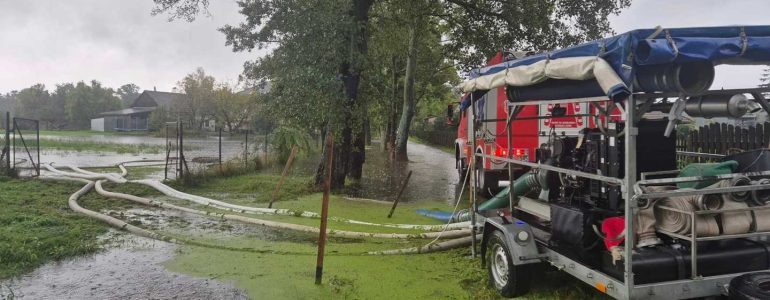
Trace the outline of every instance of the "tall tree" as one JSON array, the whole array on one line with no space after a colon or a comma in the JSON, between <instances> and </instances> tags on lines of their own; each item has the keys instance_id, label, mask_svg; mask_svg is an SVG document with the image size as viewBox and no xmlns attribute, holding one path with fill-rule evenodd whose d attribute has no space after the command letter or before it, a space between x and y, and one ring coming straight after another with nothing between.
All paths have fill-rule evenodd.
<instances>
[{"instance_id":1,"label":"tall tree","mask_svg":"<svg viewBox=\"0 0 770 300\"><path fill-rule=\"evenodd\" d=\"M120 108L121 104L120 100L116 95L114 89L103 87L98 81L92 80L89 85L82 81L77 83L71 88L66 88L66 93L64 97L64 112L67 118L68 126L72 128L82 129L89 128L90 124L90 119L98 117L99 113Z\"/></svg>"},{"instance_id":2,"label":"tall tree","mask_svg":"<svg viewBox=\"0 0 770 300\"><path fill-rule=\"evenodd\" d=\"M760 79L760 82L759 87L764 88L770 88L770 66L768 66L763 69Z\"/></svg>"},{"instance_id":3,"label":"tall tree","mask_svg":"<svg viewBox=\"0 0 770 300\"><path fill-rule=\"evenodd\" d=\"M213 98L217 119L220 125L226 127L229 132L234 132L241 128L246 123L248 119L254 112L256 108L256 97L262 97L258 93L248 89L240 92L234 92L230 86L222 84L214 92Z\"/></svg>"},{"instance_id":4,"label":"tall tree","mask_svg":"<svg viewBox=\"0 0 770 300\"><path fill-rule=\"evenodd\" d=\"M422 90L435 90L436 85L422 87L420 55L426 26L415 26L411 39L415 46L409 50L409 33L400 35L403 54L393 54L376 66L369 61L370 15L375 4L385 4L392 8L415 4L405 0L296 0L290 1L242 0L238 2L245 21L237 25L221 28L235 52L270 47L273 53L246 64L245 77L253 81L270 80L275 85L266 107L283 121L309 129L323 128L335 134L335 144L332 186L343 186L347 176L359 178L364 160L364 126L369 120L367 112L389 106L381 101L363 102L376 97L364 95L362 91L373 90L397 92L397 86L402 85L405 102L391 101L387 119L394 123L400 107L403 121L401 143L405 144L411 119ZM431 17L411 19L420 22L427 20L443 28L438 36L444 40L427 48L443 50L429 54L453 60L465 70L479 66L485 59L501 49L543 50L596 38L610 31L606 16L617 13L630 4L630 0L593 0L589 1L555 0L421 0L413 2L426 6L404 8L404 16L416 14ZM170 12L172 17L181 17L188 20L205 10L208 0L156 0L156 12ZM389 14L395 19L391 10L375 10L374 19ZM324 162L320 162L317 182L321 182ZM373 69L389 75L390 80L367 70ZM408 68L406 59L410 53L416 58ZM410 79L398 83L410 68ZM374 79L378 81L361 85L362 79ZM391 123L390 132L397 126Z\"/></svg>"},{"instance_id":5,"label":"tall tree","mask_svg":"<svg viewBox=\"0 0 770 300\"><path fill-rule=\"evenodd\" d=\"M225 26L222 30L226 35L228 43L237 51L263 48L270 44L277 45L271 54L247 65L246 77L253 80L269 79L276 86L271 93L272 103L281 108L282 114L295 124L312 123L311 127L321 127L335 135L331 185L336 188L343 186L348 175L353 178L360 178L364 161L364 124L366 120L365 106L357 95L367 52L368 35L366 29L373 0L298 0L287 2L253 1L238 1L247 21L236 26ZM322 155L316 178L316 184L322 184L326 155Z\"/></svg>"},{"instance_id":6,"label":"tall tree","mask_svg":"<svg viewBox=\"0 0 770 300\"><path fill-rule=\"evenodd\" d=\"M184 92L185 97L180 97L178 105L187 119L188 126L199 129L201 129L206 122L215 116L212 112L214 108L214 93L215 77L206 74L203 68L197 68L195 71L187 75L177 84L180 90Z\"/></svg>"},{"instance_id":7,"label":"tall tree","mask_svg":"<svg viewBox=\"0 0 770 300\"><path fill-rule=\"evenodd\" d=\"M452 49L451 54L465 70L477 67L494 54L502 49L531 50L539 51L577 44L587 40L597 39L612 31L607 16L617 14L624 8L630 6L631 0L514 0L442 0L445 9L438 14L449 27L446 44Z\"/></svg>"},{"instance_id":8,"label":"tall tree","mask_svg":"<svg viewBox=\"0 0 770 300\"><path fill-rule=\"evenodd\" d=\"M132 103L140 94L140 87L133 83L129 83L123 85L116 90L116 92L121 99L124 107L129 107Z\"/></svg>"}]
</instances>

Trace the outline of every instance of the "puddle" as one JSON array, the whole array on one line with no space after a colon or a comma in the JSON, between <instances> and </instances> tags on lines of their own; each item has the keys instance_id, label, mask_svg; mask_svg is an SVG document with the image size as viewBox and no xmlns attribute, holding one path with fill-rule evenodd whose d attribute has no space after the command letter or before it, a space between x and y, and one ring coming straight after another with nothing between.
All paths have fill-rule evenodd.
<instances>
[{"instance_id":1,"label":"puddle","mask_svg":"<svg viewBox=\"0 0 770 300\"><path fill-rule=\"evenodd\" d=\"M111 233L107 235L116 239L108 249L92 255L47 264L26 275L0 283L0 298L9 297L11 290L15 299L248 299L246 294L229 283L223 283L212 279L200 278L169 272L162 264L174 257L176 245L126 234Z\"/></svg>"},{"instance_id":2,"label":"puddle","mask_svg":"<svg viewBox=\"0 0 770 300\"><path fill-rule=\"evenodd\" d=\"M442 201L451 205L455 203L459 188L453 155L429 146L409 142L408 147L409 162L399 163L389 163L385 158L377 143L367 150L366 162L364 166L364 172L360 187L352 191L350 196L383 200L393 201L397 195L399 190L409 171L413 172L400 201L409 202L432 201Z\"/></svg>"},{"instance_id":3,"label":"puddle","mask_svg":"<svg viewBox=\"0 0 770 300\"><path fill-rule=\"evenodd\" d=\"M168 209L155 209L133 208L128 210L118 211L107 211L106 213L140 227L151 230L165 232L175 236L188 237L214 237L218 239L236 238L257 239L267 241L275 241L313 244L317 243L317 234L299 232L219 219ZM166 197L157 197L153 199L171 203L178 204ZM357 242L357 239L345 239L344 242ZM334 237L335 241L343 242L340 238Z\"/></svg>"}]
</instances>

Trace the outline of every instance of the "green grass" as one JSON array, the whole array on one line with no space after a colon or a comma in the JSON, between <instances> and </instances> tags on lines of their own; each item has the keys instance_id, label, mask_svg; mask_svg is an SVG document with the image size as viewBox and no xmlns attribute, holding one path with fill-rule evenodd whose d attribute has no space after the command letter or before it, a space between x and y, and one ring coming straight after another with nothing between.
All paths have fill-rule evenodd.
<instances>
[{"instance_id":1,"label":"green grass","mask_svg":"<svg viewBox=\"0 0 770 300\"><path fill-rule=\"evenodd\" d=\"M0 197L2 205L0 212L0 279L16 276L50 261L97 251L100 247L97 237L107 231L99 222L77 214L69 209L67 202L69 195L81 187L79 184L44 182L36 180L16 180L0 179Z\"/></svg>"},{"instance_id":2,"label":"green grass","mask_svg":"<svg viewBox=\"0 0 770 300\"><path fill-rule=\"evenodd\" d=\"M122 135L135 136L152 136L152 133L144 132L140 131L134 132L104 132L85 130L41 130L40 133L41 136L98 136L118 136Z\"/></svg>"},{"instance_id":3,"label":"green grass","mask_svg":"<svg viewBox=\"0 0 770 300\"><path fill-rule=\"evenodd\" d=\"M233 176L209 178L194 186L183 186L180 184L171 184L178 189L193 194L215 196L213 197L224 195L229 198L233 196L249 196L248 204L266 203L271 200L272 194L280 178L280 174L276 174L271 171L266 171L258 173L253 173ZM277 201L283 201L296 199L299 197L313 192L313 188L311 185L312 178L308 176L287 176L281 189L278 195ZM229 201L231 199L221 199Z\"/></svg>"},{"instance_id":4,"label":"green grass","mask_svg":"<svg viewBox=\"0 0 770 300\"><path fill-rule=\"evenodd\" d=\"M314 234L281 230L281 240L265 240L261 231L272 230L256 225L253 230L238 236L190 232L183 228L167 228L167 233L205 244L216 245L221 248L190 246L179 247L177 256L165 265L172 271L231 282L255 298L282 299L499 299L495 291L487 287L487 275L478 258L470 259L468 247L429 255L368 256L360 254L368 251L403 248L426 244L427 240L401 240L366 238L355 239L329 238L324 267L324 283L318 286L313 283L316 247ZM59 183L25 180L0 179L0 196L5 206L0 212L0 279L17 275L49 261L90 253L101 249L97 237L106 232L106 226L71 212L67 206L67 199L71 193L80 188L81 184ZM209 179L197 186L180 188L187 192L244 205L265 206L280 176L274 168L255 174L245 174ZM386 218L389 204L351 201L333 195L330 200L329 216L381 223L439 224L435 220L412 213L415 208L450 209L443 203L401 203L392 219ZM561 272L549 272L534 278L533 291L523 299L602 299L601 295L590 287ZM288 176L280 201L273 207L319 212L321 195L312 189L310 175ZM127 200L107 199L91 192L78 202L87 209L117 211L116 217L123 218L120 211L140 206ZM105 190L152 198L162 195L145 185L104 183ZM393 232L408 233L413 231L350 224L330 221L329 230L351 230L369 232ZM259 215L258 218L315 226L319 223L318 219ZM179 200L165 200L181 205L214 211L211 207L202 207ZM152 167L129 168L130 173L152 172ZM274 252L225 250L225 247L259 250L270 250ZM229 221L213 219L225 228ZM116 169L93 169L102 172L116 172Z\"/></svg>"},{"instance_id":5,"label":"green grass","mask_svg":"<svg viewBox=\"0 0 770 300\"><path fill-rule=\"evenodd\" d=\"M487 274L478 259L470 259L467 247L441 253L403 256L362 256L358 254L368 251L409 247L425 244L427 240L391 240L366 238L358 241L330 240L325 261L325 282L321 287L313 284L315 245L310 243L263 241L258 236L239 238L198 237L213 244L263 250L288 251L296 254L248 253L191 246L182 248L176 258L167 264L171 270L200 276L232 281L253 296L283 299L499 299L495 291L487 286ZM392 219L386 217L390 206L386 204L351 201L333 195L330 199L329 216L361 220L378 223L439 224L435 220L412 213L417 208L448 209L443 203L427 204L401 203ZM211 197L236 204L264 206L266 199L260 195L272 190L279 175L268 174L244 175L218 179L201 186L186 189L193 194L208 193ZM608 299L590 287L562 272L549 271L535 278L531 293L520 299ZM316 212L320 210L321 194L308 190L292 190L289 194L297 199L278 202L273 207ZM329 230L412 233L408 230L358 225L329 221ZM260 216L258 218L318 227L319 220L284 216ZM299 177L293 182L303 188L309 183L310 177Z\"/></svg>"},{"instance_id":6,"label":"green grass","mask_svg":"<svg viewBox=\"0 0 770 300\"><path fill-rule=\"evenodd\" d=\"M196 236L197 241L220 246L273 251L274 253L257 253L187 246L178 251L178 256L166 265L173 271L233 282L253 297L273 299L499 299L495 291L487 287L487 275L478 258L474 259L469 258L469 248L464 248L438 253L414 255L368 256L360 254L369 251L410 247L426 244L428 240L400 240L365 238L361 239L330 239L327 245L324 267L324 285L318 286L313 284L316 247L313 242L297 242L304 240L312 241L317 237L309 234L287 232L287 236L303 235L303 239L293 238L294 242L261 240L259 235L230 238L223 238L216 236ZM414 207L407 206L391 219L385 218L389 205L374 203L349 201L332 196L329 210L330 216L359 219L382 223L390 222L399 223L436 224L435 220L422 217L411 212ZM590 287L561 272L545 272L535 277L532 292L522 299L604 299ZM314 211L318 211L320 204L320 194L313 194L296 200L278 203L278 207ZM374 232L407 232L402 230L339 223L331 221L329 225L330 230L341 229ZM286 217L258 217L267 219L316 226L320 220Z\"/></svg>"},{"instance_id":7,"label":"green grass","mask_svg":"<svg viewBox=\"0 0 770 300\"><path fill-rule=\"evenodd\" d=\"M162 145L146 144L130 144L107 142L81 141L49 139L41 138L40 141L40 149L53 149L63 151L73 151L80 152L85 151L102 152L131 153L131 154L146 153L157 154L162 152L166 148Z\"/></svg>"}]
</instances>

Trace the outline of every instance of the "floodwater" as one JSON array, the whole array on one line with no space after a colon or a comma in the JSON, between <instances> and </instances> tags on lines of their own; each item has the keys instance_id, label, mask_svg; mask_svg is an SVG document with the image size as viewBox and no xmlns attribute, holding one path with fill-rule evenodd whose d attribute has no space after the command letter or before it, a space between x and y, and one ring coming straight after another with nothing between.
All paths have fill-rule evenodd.
<instances>
[{"instance_id":1,"label":"floodwater","mask_svg":"<svg viewBox=\"0 0 770 300\"><path fill-rule=\"evenodd\" d=\"M165 160L165 150L161 150L156 153L141 153L135 154L127 153L84 151L41 149L40 157L41 163L51 163L61 165L72 165L82 167L96 167L113 166L117 163L132 160ZM77 136L46 136L42 135L41 139L69 141L142 145L164 146L167 142L164 137L144 136L99 135ZM185 157L189 160L196 160L196 158L218 158L219 146L218 138L214 136L205 136L203 137L193 137L185 138ZM225 136L222 141L222 159L227 160L242 156L245 149L245 140L241 137L233 137ZM249 145L249 151L252 152L261 149L263 145L255 143L254 137L250 136ZM26 157L19 157L19 160L26 160Z\"/></svg>"},{"instance_id":2,"label":"floodwater","mask_svg":"<svg viewBox=\"0 0 770 300\"><path fill-rule=\"evenodd\" d=\"M121 233L116 244L104 251L95 254L48 264L16 279L0 282L0 299L4 296L10 298L11 293L15 299L248 299L245 293L231 284L207 278L199 278L170 272L161 264L173 257L176 245Z\"/></svg>"},{"instance_id":3,"label":"floodwater","mask_svg":"<svg viewBox=\"0 0 770 300\"><path fill-rule=\"evenodd\" d=\"M410 142L407 147L409 162L388 162L378 144L376 144L367 150L366 162L364 166L364 173L360 186L351 192L351 196L391 201L395 200L402 184L411 170L412 174L404 190L400 201L409 202L432 201L439 201L454 205L459 192L458 176L453 155L429 146Z\"/></svg>"},{"instance_id":4,"label":"floodwater","mask_svg":"<svg viewBox=\"0 0 770 300\"><path fill-rule=\"evenodd\" d=\"M17 299L246 299L247 295L229 283L221 282L211 278L200 278L169 272L162 264L175 256L176 245L121 233L119 240L103 251L95 254L48 264L16 279L0 282L0 299L11 291ZM409 171L413 172L400 200L407 202L428 201L453 204L459 188L453 155L423 144L409 143L409 163L389 163L377 145L367 150L367 162L364 168L364 177L359 188L351 191L352 196L384 200L394 200ZM172 210L135 208L111 213L120 214L120 218L144 228L187 237L204 236L255 238L270 241L288 241L298 243L313 243L316 235L291 232L214 219ZM113 165L117 162L140 158L155 159L148 155L103 154L99 155L75 152L73 157L54 152L47 162L85 166L100 166ZM141 138L141 143L147 143L154 138L136 137L105 137L111 142L118 140L126 141ZM315 166L316 161L309 159L308 166ZM158 200L175 202L165 196Z\"/></svg>"},{"instance_id":5,"label":"floodwater","mask_svg":"<svg viewBox=\"0 0 770 300\"><path fill-rule=\"evenodd\" d=\"M279 241L301 243L315 243L318 239L317 234L297 232L284 229L279 229L238 222L234 222L212 217L208 217L170 209L150 208L134 208L126 210L106 212L115 215L120 213L120 218L130 223L152 231L169 233L174 236L197 236L223 238L235 238L258 239L268 241ZM152 197L152 199L171 203L180 202L167 196Z\"/></svg>"}]
</instances>

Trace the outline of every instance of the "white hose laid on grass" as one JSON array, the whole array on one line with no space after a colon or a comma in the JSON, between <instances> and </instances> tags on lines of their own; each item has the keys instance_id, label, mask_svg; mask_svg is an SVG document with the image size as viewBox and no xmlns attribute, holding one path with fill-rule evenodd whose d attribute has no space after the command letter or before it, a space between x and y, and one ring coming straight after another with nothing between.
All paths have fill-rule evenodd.
<instances>
[{"instance_id":1,"label":"white hose laid on grass","mask_svg":"<svg viewBox=\"0 0 770 300\"><path fill-rule=\"evenodd\" d=\"M134 180L130 182L149 186L157 190L167 196L190 201L198 204L220 208L226 208L237 212L246 213L250 212L254 213L271 214L293 216L299 216L313 218L321 217L315 212L295 211L286 209L259 208L232 204L221 201L182 192L176 190L156 180L144 179L146 180Z\"/></svg>"},{"instance_id":2,"label":"white hose laid on grass","mask_svg":"<svg viewBox=\"0 0 770 300\"><path fill-rule=\"evenodd\" d=\"M148 205L173 208L192 213L210 215L209 213L188 208L180 207L131 195L107 192L101 186L103 179L95 183L86 179L74 177L48 177L44 176L40 179L76 181L87 184L85 186L70 196L68 203L72 210L107 223L112 226L141 236L174 243L182 243L233 250L244 250L242 249L208 245L200 243L180 240L134 226L116 218L83 208L76 201L96 186L99 193L104 195L131 200ZM470 241L470 235L466 237L426 246L406 249L392 250L366 253L371 255L394 254L425 253L455 248L467 245ZM436 236L455 237L461 231L419 234L386 234L339 231L331 230L329 236L360 237L403 238L430 238ZM292 229L317 233L318 229L307 226L260 220L234 215L226 215L222 214L218 217L239 221L269 226L274 225L281 226L280 228ZM249 251L256 251L252 249L245 249Z\"/></svg>"},{"instance_id":3,"label":"white hose laid on grass","mask_svg":"<svg viewBox=\"0 0 770 300\"><path fill-rule=\"evenodd\" d=\"M261 208L237 205L200 196L185 193L176 190L156 180L133 180L132 183L137 183L149 186L168 196L193 202L199 204L233 212L246 213L290 216L312 218L320 218L319 214L313 212L284 209ZM428 231L440 231L444 232L453 231L462 231L470 227L470 222L463 222L450 224L440 225L398 224L383 224L360 221L334 217L330 217L331 221L361 225L406 229L412 229ZM82 174L80 178L100 180L105 179L118 183L129 182L121 176L126 176L128 172L122 164L118 164L122 172L119 178L113 174L107 174L92 172L71 166L67 166L71 169ZM56 173L68 176L73 173L60 171L52 166L46 165L46 168ZM449 237L463 236L468 234L452 233ZM436 240L443 236L435 235Z\"/></svg>"},{"instance_id":4,"label":"white hose laid on grass","mask_svg":"<svg viewBox=\"0 0 770 300\"><path fill-rule=\"evenodd\" d=\"M242 213L281 215L311 218L320 218L320 215L314 212L302 211L298 211L287 209L261 208L237 205L196 195L193 195L178 191L156 180L134 180L129 182L146 185L154 188L165 195L179 199L191 201L195 203L220 209ZM460 230L468 228L470 222L455 223L447 225L429 225L407 224L382 224L334 217L330 217L332 221L361 225L408 229L413 229L429 231L441 231L447 229L451 231L456 230Z\"/></svg>"},{"instance_id":5,"label":"white hose laid on grass","mask_svg":"<svg viewBox=\"0 0 770 300\"><path fill-rule=\"evenodd\" d=\"M122 183L129 182L125 178L119 177L112 174L102 174L98 173L90 174L77 172L77 173L61 171L55 168L49 164L44 164L44 167L49 171L62 176L73 178L79 178L93 181L96 180L102 180L102 179L111 181L117 183Z\"/></svg>"},{"instance_id":6,"label":"white hose laid on grass","mask_svg":"<svg viewBox=\"0 0 770 300\"><path fill-rule=\"evenodd\" d=\"M149 238L177 244L186 244L196 246L218 249L237 251L260 253L284 254L307 255L307 253L255 249L247 247L247 248L230 247L221 245L216 245L172 237L147 230L127 223L119 219L97 212L86 209L80 206L77 202L78 199L87 193L95 186L94 182L82 178L60 177L41 176L40 179L46 180L71 181L86 183L86 186L77 191L69 197L68 203L70 208L74 211L104 222L113 227L120 230L124 230L130 233Z\"/></svg>"},{"instance_id":7,"label":"white hose laid on grass","mask_svg":"<svg viewBox=\"0 0 770 300\"><path fill-rule=\"evenodd\" d=\"M117 167L121 169L121 174L111 173L99 173L86 170L80 168L75 166L70 165L66 165L64 166L76 172L83 173L83 174L99 176L101 175L108 176L113 176L117 180L125 179L124 177L128 175L128 172L126 168L121 164Z\"/></svg>"},{"instance_id":8,"label":"white hose laid on grass","mask_svg":"<svg viewBox=\"0 0 770 300\"><path fill-rule=\"evenodd\" d=\"M454 239L442 242L424 245L424 246L400 249L367 252L370 255L393 255L416 254L421 254L442 251L471 245L472 241L472 237L469 234L468 236ZM483 235L477 233L476 240L479 241Z\"/></svg>"},{"instance_id":9,"label":"white hose laid on grass","mask_svg":"<svg viewBox=\"0 0 770 300\"><path fill-rule=\"evenodd\" d=\"M264 220L246 217L238 215L224 214L213 213L169 204L161 201L152 200L132 195L107 191L103 189L101 180L96 182L96 190L99 194L107 197L123 199L147 205L174 209L200 215L209 216L246 223L261 225L274 228L286 229L304 232L314 233L318 233L319 229L314 227L303 225ZM403 239L418 238L434 238L438 237L453 238L461 237L470 235L470 230L455 230L442 233L437 232L410 234L384 233L372 233L337 230L329 230L329 235L332 236L352 238L362 238L366 237L381 238Z\"/></svg>"},{"instance_id":10,"label":"white hose laid on grass","mask_svg":"<svg viewBox=\"0 0 770 300\"><path fill-rule=\"evenodd\" d=\"M41 177L41 179L54 180L63 180L80 182L86 184L85 186L71 195L68 200L69 207L74 211L85 215L92 218L100 220L115 228L145 237L174 243L179 243L175 239L159 234L143 229L113 217L86 209L80 206L77 201L81 197L89 192L95 185L95 183L86 179L78 178L56 177Z\"/></svg>"}]
</instances>

